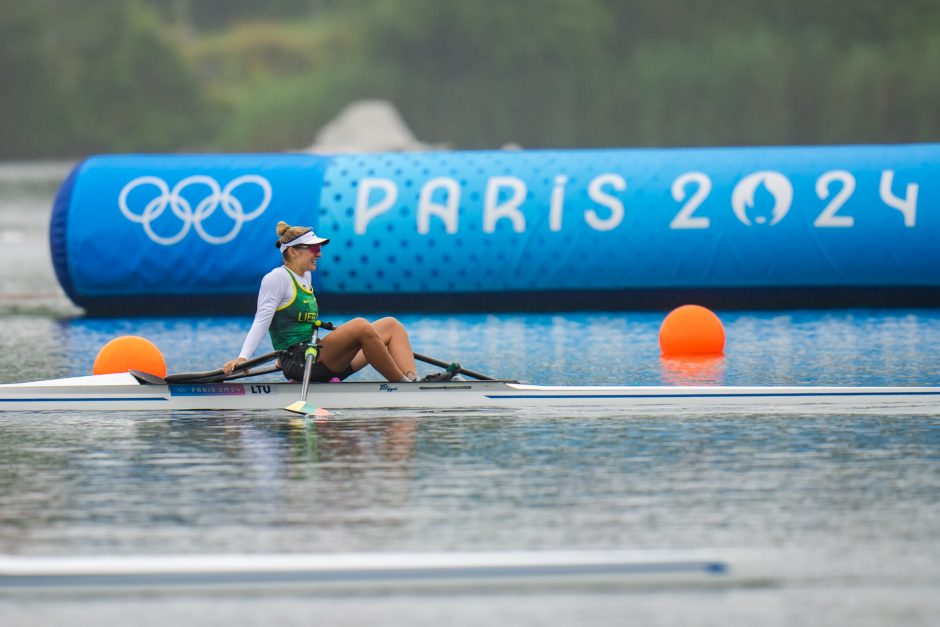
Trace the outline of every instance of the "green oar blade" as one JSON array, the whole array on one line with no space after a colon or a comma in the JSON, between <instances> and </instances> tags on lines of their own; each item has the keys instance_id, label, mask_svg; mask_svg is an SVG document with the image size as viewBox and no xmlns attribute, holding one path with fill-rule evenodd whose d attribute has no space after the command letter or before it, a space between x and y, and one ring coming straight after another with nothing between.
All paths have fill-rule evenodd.
<instances>
[{"instance_id":1,"label":"green oar blade","mask_svg":"<svg viewBox=\"0 0 940 627\"><path fill-rule=\"evenodd\" d=\"M283 408L289 411L304 415L311 415L321 417L325 417L331 415L327 409L319 407L308 401L298 400Z\"/></svg>"}]
</instances>

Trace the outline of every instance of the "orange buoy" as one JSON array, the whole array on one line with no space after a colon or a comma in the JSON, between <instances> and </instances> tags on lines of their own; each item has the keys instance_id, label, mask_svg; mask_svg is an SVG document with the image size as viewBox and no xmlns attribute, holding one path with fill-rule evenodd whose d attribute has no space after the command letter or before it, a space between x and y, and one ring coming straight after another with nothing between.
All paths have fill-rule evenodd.
<instances>
[{"instance_id":1,"label":"orange buoy","mask_svg":"<svg viewBox=\"0 0 940 627\"><path fill-rule=\"evenodd\" d=\"M126 372L131 369L141 371L161 377L165 377L167 373L165 361L158 347L148 340L137 336L121 336L110 341L101 348L94 362L93 371L94 375Z\"/></svg>"},{"instance_id":2,"label":"orange buoy","mask_svg":"<svg viewBox=\"0 0 940 627\"><path fill-rule=\"evenodd\" d=\"M659 338L662 356L705 355L723 355L725 340L725 334L723 326L717 315L707 308L696 305L685 305L675 309L668 314L661 325Z\"/></svg>"}]
</instances>

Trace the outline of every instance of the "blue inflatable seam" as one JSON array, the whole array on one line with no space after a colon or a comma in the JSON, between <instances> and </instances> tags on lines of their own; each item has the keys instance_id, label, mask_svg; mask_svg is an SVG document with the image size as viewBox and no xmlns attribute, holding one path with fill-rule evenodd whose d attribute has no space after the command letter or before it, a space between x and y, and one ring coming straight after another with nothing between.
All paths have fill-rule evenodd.
<instances>
[{"instance_id":1,"label":"blue inflatable seam","mask_svg":"<svg viewBox=\"0 0 940 627\"><path fill-rule=\"evenodd\" d=\"M81 300L74 288L68 257L67 237L68 233L68 215L74 187L78 174L85 162L83 160L72 170L59 189L54 202L50 220L49 235L49 241L52 263L57 278L64 291L72 301L77 303Z\"/></svg>"}]
</instances>

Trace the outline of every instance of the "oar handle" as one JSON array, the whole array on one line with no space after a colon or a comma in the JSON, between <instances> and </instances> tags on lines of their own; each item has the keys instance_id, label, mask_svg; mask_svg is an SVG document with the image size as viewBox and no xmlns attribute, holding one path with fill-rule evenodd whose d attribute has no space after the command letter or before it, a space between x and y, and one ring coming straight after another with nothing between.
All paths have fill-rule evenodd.
<instances>
[{"instance_id":1,"label":"oar handle","mask_svg":"<svg viewBox=\"0 0 940 627\"><path fill-rule=\"evenodd\" d=\"M249 372L242 372L217 379L213 382L226 382L248 377L259 376L279 372L282 370L279 366L274 366Z\"/></svg>"},{"instance_id":2,"label":"oar handle","mask_svg":"<svg viewBox=\"0 0 940 627\"><path fill-rule=\"evenodd\" d=\"M447 369L452 364L418 353L413 353L414 358L425 363ZM494 380L494 378L471 370L461 368L456 369L458 373L480 380Z\"/></svg>"}]
</instances>

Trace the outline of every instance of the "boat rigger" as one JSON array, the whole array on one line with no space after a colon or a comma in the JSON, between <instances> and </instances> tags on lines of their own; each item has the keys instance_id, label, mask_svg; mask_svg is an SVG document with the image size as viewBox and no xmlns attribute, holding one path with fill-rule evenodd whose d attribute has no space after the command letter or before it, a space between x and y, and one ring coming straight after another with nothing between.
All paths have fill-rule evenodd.
<instances>
[{"instance_id":1,"label":"boat rigger","mask_svg":"<svg viewBox=\"0 0 940 627\"><path fill-rule=\"evenodd\" d=\"M452 381L432 383L347 382L309 384L309 398L319 406L335 410L378 409L454 409L540 407L603 407L639 413L723 411L758 413L832 412L847 413L940 414L940 387L823 387L801 386L542 386L502 380ZM297 400L301 384L283 382L241 381L174 383L151 383L130 373L119 373L0 385L0 411L276 410Z\"/></svg>"}]
</instances>

